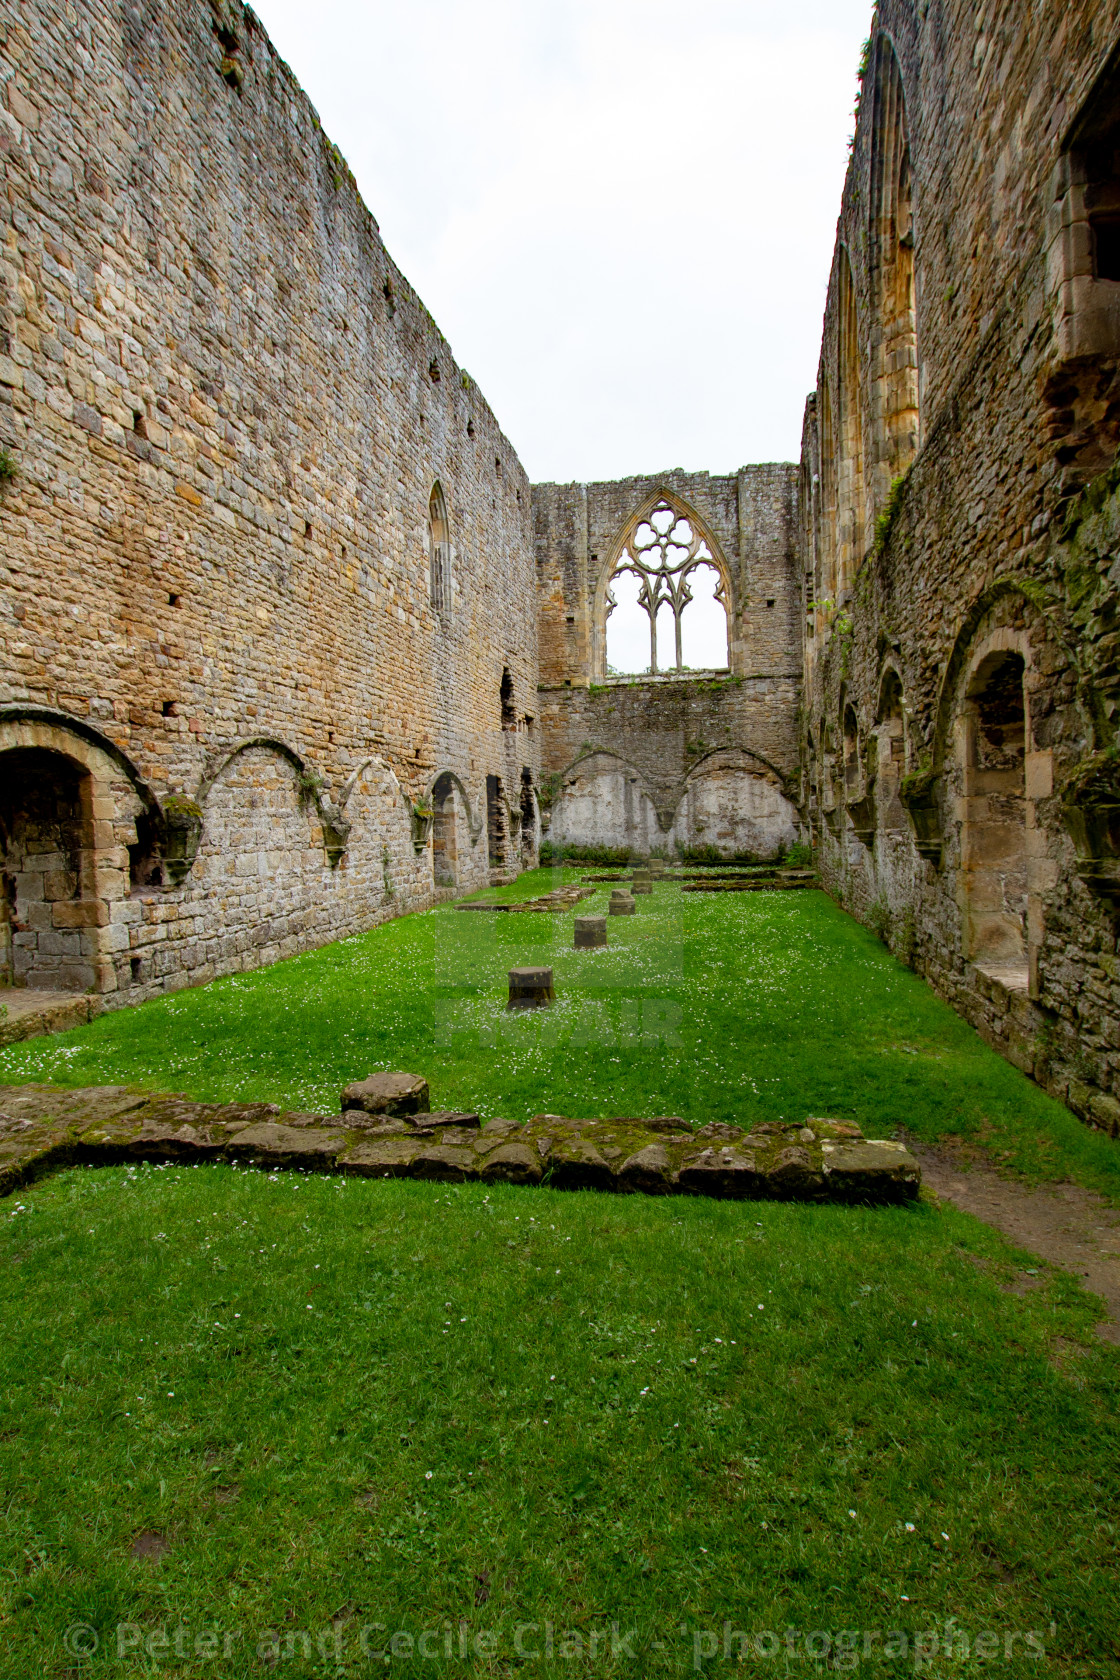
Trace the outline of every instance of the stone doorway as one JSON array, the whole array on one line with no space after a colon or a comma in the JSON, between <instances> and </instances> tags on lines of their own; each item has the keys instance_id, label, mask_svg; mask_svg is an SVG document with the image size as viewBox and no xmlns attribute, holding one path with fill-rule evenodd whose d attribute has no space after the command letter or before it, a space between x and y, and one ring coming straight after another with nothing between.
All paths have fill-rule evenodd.
<instances>
[{"instance_id":1,"label":"stone doorway","mask_svg":"<svg viewBox=\"0 0 1120 1680\"><path fill-rule=\"evenodd\" d=\"M432 793L433 821L433 878L436 886L454 888L458 883L458 843L455 784L451 776L445 772L435 782Z\"/></svg>"},{"instance_id":2,"label":"stone doorway","mask_svg":"<svg viewBox=\"0 0 1120 1680\"><path fill-rule=\"evenodd\" d=\"M87 991L99 983L99 907L95 881L92 777L85 767L58 751L23 746L0 754L0 872L4 886L0 898L0 985L44 991Z\"/></svg>"},{"instance_id":3,"label":"stone doorway","mask_svg":"<svg viewBox=\"0 0 1120 1680\"><path fill-rule=\"evenodd\" d=\"M501 778L495 775L487 775L487 828L488 866L491 871L504 870L507 866L508 820Z\"/></svg>"},{"instance_id":4,"label":"stone doorway","mask_svg":"<svg viewBox=\"0 0 1120 1680\"><path fill-rule=\"evenodd\" d=\"M536 826L536 804L532 781L532 771L527 767L522 769L520 802L521 818L521 845L523 859L527 867L532 865L537 845Z\"/></svg>"}]
</instances>

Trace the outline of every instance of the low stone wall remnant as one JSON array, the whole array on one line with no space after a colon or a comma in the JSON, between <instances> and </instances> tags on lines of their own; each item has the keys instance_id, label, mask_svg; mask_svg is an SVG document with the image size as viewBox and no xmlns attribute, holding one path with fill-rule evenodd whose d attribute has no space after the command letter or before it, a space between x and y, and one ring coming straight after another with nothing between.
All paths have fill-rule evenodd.
<instances>
[{"instance_id":1,"label":"low stone wall remnant","mask_svg":"<svg viewBox=\"0 0 1120 1680\"><path fill-rule=\"evenodd\" d=\"M334 1117L282 1111L277 1104L207 1104L119 1085L68 1090L42 1085L0 1086L0 1196L64 1167L138 1161L187 1164L224 1162L265 1168L331 1172L366 1178L406 1177L451 1182L497 1182L613 1192L810 1201L907 1202L920 1192L920 1166L900 1142L865 1139L855 1123L815 1118L802 1124L767 1121L746 1129L719 1121L695 1129L679 1117L579 1119L541 1113L524 1125L497 1117L482 1124L477 1113L429 1110L426 1082L410 1075L377 1075L343 1092L344 1112Z\"/></svg>"}]
</instances>

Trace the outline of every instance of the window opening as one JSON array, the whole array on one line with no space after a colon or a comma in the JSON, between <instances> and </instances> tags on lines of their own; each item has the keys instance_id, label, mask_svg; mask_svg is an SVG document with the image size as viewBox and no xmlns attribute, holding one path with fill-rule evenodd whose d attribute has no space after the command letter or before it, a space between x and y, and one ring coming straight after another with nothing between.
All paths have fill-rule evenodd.
<instances>
[{"instance_id":1,"label":"window opening","mask_svg":"<svg viewBox=\"0 0 1120 1680\"><path fill-rule=\"evenodd\" d=\"M725 668L728 662L727 605L723 575L707 542L687 516L662 499L647 517L638 522L624 543L606 594L608 672L680 670L687 668ZM648 665L642 658L648 645Z\"/></svg>"},{"instance_id":2,"label":"window opening","mask_svg":"<svg viewBox=\"0 0 1120 1680\"><path fill-rule=\"evenodd\" d=\"M431 603L437 614L445 620L451 613L451 558L447 510L442 490L438 482L432 489L429 506L429 542Z\"/></svg>"},{"instance_id":3,"label":"window opening","mask_svg":"<svg viewBox=\"0 0 1120 1680\"><path fill-rule=\"evenodd\" d=\"M845 708L843 728L844 758L844 779L846 794L850 797L858 792L862 781L859 756L859 736L857 716L853 707L849 705Z\"/></svg>"},{"instance_id":4,"label":"window opening","mask_svg":"<svg viewBox=\"0 0 1120 1680\"><path fill-rule=\"evenodd\" d=\"M513 697L513 683L509 670L505 667L500 686L501 723L502 730L516 730L517 725L516 712Z\"/></svg>"}]
</instances>

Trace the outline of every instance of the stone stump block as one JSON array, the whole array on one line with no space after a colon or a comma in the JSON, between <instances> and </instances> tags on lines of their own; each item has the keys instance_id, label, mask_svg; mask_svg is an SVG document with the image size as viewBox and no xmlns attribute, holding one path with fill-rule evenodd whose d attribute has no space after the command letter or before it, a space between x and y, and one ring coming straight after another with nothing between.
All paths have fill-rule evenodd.
<instances>
[{"instance_id":1,"label":"stone stump block","mask_svg":"<svg viewBox=\"0 0 1120 1680\"><path fill-rule=\"evenodd\" d=\"M365 1080L348 1085L341 1094L341 1108L343 1112L354 1109L367 1113L398 1117L430 1112L429 1083L420 1077L400 1072L380 1072Z\"/></svg>"},{"instance_id":2,"label":"stone stump block","mask_svg":"<svg viewBox=\"0 0 1120 1680\"><path fill-rule=\"evenodd\" d=\"M651 858L648 865L648 873L652 879L660 879L664 877L666 869L665 861L660 858Z\"/></svg>"},{"instance_id":3,"label":"stone stump block","mask_svg":"<svg viewBox=\"0 0 1120 1680\"><path fill-rule=\"evenodd\" d=\"M636 868L633 873L632 890L633 894L652 894L652 878L648 869L642 868Z\"/></svg>"},{"instance_id":4,"label":"stone stump block","mask_svg":"<svg viewBox=\"0 0 1120 1680\"><path fill-rule=\"evenodd\" d=\"M608 908L610 915L632 915L636 913L636 905L631 892L627 889L617 889L612 891Z\"/></svg>"},{"instance_id":5,"label":"stone stump block","mask_svg":"<svg viewBox=\"0 0 1120 1680\"><path fill-rule=\"evenodd\" d=\"M551 967L518 967L508 971L509 987L507 1009L516 1009L546 1007L554 1001L553 971Z\"/></svg>"},{"instance_id":6,"label":"stone stump block","mask_svg":"<svg viewBox=\"0 0 1120 1680\"><path fill-rule=\"evenodd\" d=\"M607 918L603 916L584 916L575 918L574 948L585 949L603 947L607 945Z\"/></svg>"}]
</instances>

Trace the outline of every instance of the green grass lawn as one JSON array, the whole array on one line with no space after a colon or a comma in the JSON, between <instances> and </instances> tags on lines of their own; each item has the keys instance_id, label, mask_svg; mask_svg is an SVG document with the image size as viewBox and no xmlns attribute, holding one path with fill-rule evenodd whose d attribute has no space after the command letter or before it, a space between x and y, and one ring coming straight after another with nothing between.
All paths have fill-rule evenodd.
<instances>
[{"instance_id":1,"label":"green grass lawn","mask_svg":"<svg viewBox=\"0 0 1120 1680\"><path fill-rule=\"evenodd\" d=\"M986 1046L974 1031L822 892L688 896L669 884L657 887L633 918L611 918L609 950L572 950L572 915L487 915L444 908L406 918L278 965L105 1015L86 1028L0 1050L0 1081L47 1080L70 1085L129 1081L206 1100L272 1100L289 1107L336 1113L341 1085L379 1069L403 1069L429 1078L433 1105L522 1119L536 1112L663 1114L741 1122L820 1115L855 1118L870 1136L889 1135L900 1124L929 1142L949 1132L982 1143L1010 1167L1032 1177L1068 1175L1120 1202L1120 1148L1089 1130ZM559 999L554 1011L508 1015L504 1007L511 965L552 962ZM541 870L493 896L524 899L580 877L579 870ZM609 886L580 908L604 909Z\"/></svg>"},{"instance_id":2,"label":"green grass lawn","mask_svg":"<svg viewBox=\"0 0 1120 1680\"><path fill-rule=\"evenodd\" d=\"M1092 1335L1095 1311L1074 1280L1010 1250L987 1226L929 1201L894 1210L720 1203L193 1168L69 1170L0 1204L0 1676L245 1676L926 1673L1120 1677L1120 1360ZM631 919L612 919L610 951L571 952L571 919L430 912L258 973L105 1017L78 1032L0 1052L0 1079L140 1083L211 1099L252 1096L332 1110L341 1083L381 1066L425 1073L436 1104L500 1113L678 1113L693 1119L852 1114L868 1129L984 1139L1026 1174L1061 1171L1117 1195L1115 1149L1040 1095L822 894L686 896L665 885ZM506 968L552 959L561 1001L549 1014L505 1016ZM525 897L553 883L538 875L505 892Z\"/></svg>"},{"instance_id":3,"label":"green grass lawn","mask_svg":"<svg viewBox=\"0 0 1120 1680\"><path fill-rule=\"evenodd\" d=\"M0 1626L3 1675L186 1673L317 1675L385 1672L371 1657L398 1633L393 1673L673 1674L743 1670L722 1656L724 1622L763 1641L795 1629L800 1658L748 1664L746 1672L806 1673L804 1635L856 1641L861 1673L913 1671L913 1640L996 1638L997 1673L1120 1674L1118 1362L1114 1350L1091 1347L1091 1314L1072 1279L1048 1273L1025 1299L1000 1292L1013 1267L995 1233L952 1211L745 1205L180 1168L72 1170L5 1204L0 1220L5 1335L0 1353ZM74 1624L94 1629L100 1648L81 1666L64 1648ZM545 1622L553 1624L554 1661L521 1661L514 1641L542 1651ZM161 1560L130 1556L141 1533L171 1545ZM1004 1664L1004 1638L1031 1633L1046 1651L1041 1665L1021 1638ZM212 1632L231 1643L219 1663L198 1656ZM905 1664L883 1655L892 1630L907 1638ZM635 1654L610 1652L613 1621ZM935 1674L976 1671L940 1657Z\"/></svg>"}]
</instances>

